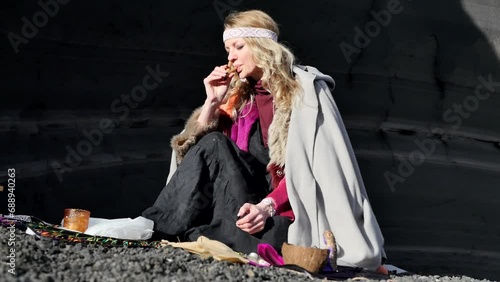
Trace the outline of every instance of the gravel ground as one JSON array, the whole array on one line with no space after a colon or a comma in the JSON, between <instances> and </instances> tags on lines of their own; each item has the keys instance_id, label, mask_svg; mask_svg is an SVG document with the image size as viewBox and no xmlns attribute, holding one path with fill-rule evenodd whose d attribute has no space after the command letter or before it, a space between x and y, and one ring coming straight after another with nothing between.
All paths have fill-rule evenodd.
<instances>
[{"instance_id":1,"label":"gravel ground","mask_svg":"<svg viewBox=\"0 0 500 282\"><path fill-rule=\"evenodd\" d=\"M283 269L273 268L259 268L248 265L234 264L216 261L212 259L203 259L184 250L167 247L159 249L149 248L136 248L114 247L110 248L96 245L68 244L45 238L39 239L16 229L16 257L15 266L16 276L9 273L8 257L10 246L8 246L9 230L0 226L1 245L0 256L2 260L0 267L1 281L197 281L323 281L318 279L312 279L308 276ZM410 276L392 276L392 281L489 281L473 279L468 277L449 277L412 275Z\"/></svg>"}]
</instances>

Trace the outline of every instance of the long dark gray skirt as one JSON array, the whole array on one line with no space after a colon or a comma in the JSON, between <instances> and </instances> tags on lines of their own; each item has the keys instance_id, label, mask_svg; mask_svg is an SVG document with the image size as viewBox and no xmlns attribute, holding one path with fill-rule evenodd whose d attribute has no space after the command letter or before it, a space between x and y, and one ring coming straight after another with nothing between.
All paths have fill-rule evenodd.
<instances>
[{"instance_id":1,"label":"long dark gray skirt","mask_svg":"<svg viewBox=\"0 0 500 282\"><path fill-rule=\"evenodd\" d=\"M164 187L153 206L145 210L142 215L154 221L155 238L164 238L177 241L177 237L182 240L195 241L201 235L224 243L236 251L247 253L256 252L258 243L266 243L270 244L280 251L282 243L286 241L288 228L291 223L290 219L280 216L275 216L267 220L265 229L259 233L251 235L243 231L236 226L237 212L244 203L257 203L269 193L269 176L266 171L266 165L269 159L267 149L262 144L260 130L257 122L252 131L248 153L239 149L234 142L220 132L213 132L206 135L194 146L190 149L167 185Z\"/></svg>"}]
</instances>

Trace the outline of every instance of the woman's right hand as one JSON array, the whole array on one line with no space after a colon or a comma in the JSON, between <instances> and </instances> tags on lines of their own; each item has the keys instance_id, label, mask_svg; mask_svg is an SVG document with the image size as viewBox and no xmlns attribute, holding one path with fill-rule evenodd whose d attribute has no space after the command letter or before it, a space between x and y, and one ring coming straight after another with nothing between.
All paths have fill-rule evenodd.
<instances>
[{"instance_id":1,"label":"woman's right hand","mask_svg":"<svg viewBox=\"0 0 500 282\"><path fill-rule=\"evenodd\" d=\"M215 67L213 71L203 80L206 92L207 98L207 102L215 106L219 106L222 102L228 90L231 80L235 73L230 73L228 76L226 69L227 65L223 65Z\"/></svg>"}]
</instances>

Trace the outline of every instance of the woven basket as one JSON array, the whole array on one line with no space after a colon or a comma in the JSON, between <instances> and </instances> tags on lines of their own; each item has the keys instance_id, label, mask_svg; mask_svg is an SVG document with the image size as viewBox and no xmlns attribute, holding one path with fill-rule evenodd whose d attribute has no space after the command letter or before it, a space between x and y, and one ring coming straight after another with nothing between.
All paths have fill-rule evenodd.
<instances>
[{"instance_id":1,"label":"woven basket","mask_svg":"<svg viewBox=\"0 0 500 282\"><path fill-rule=\"evenodd\" d=\"M312 273L316 273L321 270L327 261L329 250L327 249L323 249L308 247L299 246L283 243L282 248L283 259L285 264L294 264L299 266L303 268Z\"/></svg>"}]
</instances>

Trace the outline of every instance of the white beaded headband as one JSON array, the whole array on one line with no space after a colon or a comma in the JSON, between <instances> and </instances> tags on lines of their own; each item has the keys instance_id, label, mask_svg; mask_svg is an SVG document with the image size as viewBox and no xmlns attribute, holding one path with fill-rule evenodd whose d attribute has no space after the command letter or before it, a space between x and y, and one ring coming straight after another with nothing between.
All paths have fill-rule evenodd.
<instances>
[{"instance_id":1,"label":"white beaded headband","mask_svg":"<svg viewBox=\"0 0 500 282\"><path fill-rule=\"evenodd\" d=\"M225 30L223 34L223 40L224 42L229 39L235 38L250 37L269 38L275 41L277 41L278 37L276 33L268 29L261 28L241 27L239 28L233 28Z\"/></svg>"}]
</instances>

